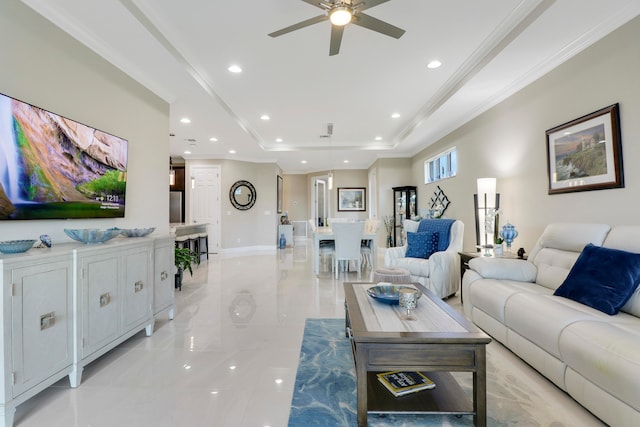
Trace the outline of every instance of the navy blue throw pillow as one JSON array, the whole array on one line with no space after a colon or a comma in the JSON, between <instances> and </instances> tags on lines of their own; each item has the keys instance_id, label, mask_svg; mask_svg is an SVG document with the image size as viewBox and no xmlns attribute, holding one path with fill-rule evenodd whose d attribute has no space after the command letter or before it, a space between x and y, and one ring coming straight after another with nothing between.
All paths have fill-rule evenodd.
<instances>
[{"instance_id":1,"label":"navy blue throw pillow","mask_svg":"<svg viewBox=\"0 0 640 427\"><path fill-rule=\"evenodd\" d=\"M632 295L640 282L640 254L614 249L599 247L589 243L583 250L562 285L555 290L554 295L565 297L586 305L610 315L616 315Z\"/></svg>"},{"instance_id":2,"label":"navy blue throw pillow","mask_svg":"<svg viewBox=\"0 0 640 427\"><path fill-rule=\"evenodd\" d=\"M426 232L407 232L407 245L408 245L405 257L418 258L422 258L427 259L435 252L438 250L439 237L438 233Z\"/></svg>"}]
</instances>

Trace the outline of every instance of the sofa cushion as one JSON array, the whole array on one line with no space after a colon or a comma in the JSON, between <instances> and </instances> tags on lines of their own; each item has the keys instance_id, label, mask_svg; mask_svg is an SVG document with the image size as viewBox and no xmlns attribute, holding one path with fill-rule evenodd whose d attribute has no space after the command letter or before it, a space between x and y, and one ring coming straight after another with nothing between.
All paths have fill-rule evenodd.
<instances>
[{"instance_id":1,"label":"sofa cushion","mask_svg":"<svg viewBox=\"0 0 640 427\"><path fill-rule=\"evenodd\" d=\"M427 259L435 252L438 250L438 245L439 237L438 233L428 232L407 232L407 249L404 257L418 258Z\"/></svg>"},{"instance_id":2,"label":"sofa cushion","mask_svg":"<svg viewBox=\"0 0 640 427\"><path fill-rule=\"evenodd\" d=\"M611 315L617 314L630 298L640 282L640 254L596 246L588 243L585 247L563 283L553 294L571 299Z\"/></svg>"},{"instance_id":3,"label":"sofa cushion","mask_svg":"<svg viewBox=\"0 0 640 427\"><path fill-rule=\"evenodd\" d=\"M558 341L561 333L567 326L579 320L608 319L607 315L594 309L571 300L548 295L521 292L511 296L506 302L505 313L505 322L508 327L555 357L561 359Z\"/></svg>"},{"instance_id":4,"label":"sofa cushion","mask_svg":"<svg viewBox=\"0 0 640 427\"><path fill-rule=\"evenodd\" d=\"M556 289L565 279L568 273L586 244L591 243L601 246L610 231L610 226L603 224L559 223L554 223L547 226L530 252L528 260L538 267L538 275L535 282L550 289Z\"/></svg>"},{"instance_id":5,"label":"sofa cushion","mask_svg":"<svg viewBox=\"0 0 640 427\"><path fill-rule=\"evenodd\" d=\"M567 327L560 337L560 351L565 362L574 370L592 382L634 408L640 411L640 360L638 356L640 352L640 318L633 324L611 321L583 321L577 322Z\"/></svg>"},{"instance_id":6,"label":"sofa cushion","mask_svg":"<svg viewBox=\"0 0 640 427\"><path fill-rule=\"evenodd\" d=\"M560 286L566 278L570 270L581 252L575 252L567 251L551 248L543 248L538 252L534 263L537 267L536 283L547 288L554 290Z\"/></svg>"},{"instance_id":7,"label":"sofa cushion","mask_svg":"<svg viewBox=\"0 0 640 427\"><path fill-rule=\"evenodd\" d=\"M465 295L465 304L471 304L500 322L505 324L504 310L508 299L514 295L522 292L529 293L543 293L550 294L551 290L530 283L508 280L483 279L475 281L469 285L468 290L469 296Z\"/></svg>"}]
</instances>

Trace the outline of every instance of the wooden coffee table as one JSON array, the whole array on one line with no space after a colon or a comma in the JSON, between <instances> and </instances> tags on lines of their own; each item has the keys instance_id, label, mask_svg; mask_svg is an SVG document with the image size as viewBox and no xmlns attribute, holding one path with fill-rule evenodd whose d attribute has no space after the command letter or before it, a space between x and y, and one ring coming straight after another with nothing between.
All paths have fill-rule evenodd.
<instances>
[{"instance_id":1,"label":"wooden coffee table","mask_svg":"<svg viewBox=\"0 0 640 427\"><path fill-rule=\"evenodd\" d=\"M492 339L420 284L412 284L423 293L414 312L418 319L414 321L402 320L400 307L384 304L371 298L366 291L374 283L344 283L346 320L346 332L351 340L356 370L357 384L357 408L358 426L366 426L368 413L430 413L472 415L475 426L486 426L486 356L485 347ZM395 370L422 371L437 384L435 388L395 398L376 378L376 373ZM473 398L469 399L451 373L455 371L473 372Z\"/></svg>"}]
</instances>

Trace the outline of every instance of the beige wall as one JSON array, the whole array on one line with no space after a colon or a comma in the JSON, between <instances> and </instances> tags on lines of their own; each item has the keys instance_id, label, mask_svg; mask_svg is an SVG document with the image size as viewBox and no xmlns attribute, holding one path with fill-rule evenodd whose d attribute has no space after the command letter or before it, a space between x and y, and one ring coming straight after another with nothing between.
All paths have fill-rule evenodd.
<instances>
[{"instance_id":1,"label":"beige wall","mask_svg":"<svg viewBox=\"0 0 640 427\"><path fill-rule=\"evenodd\" d=\"M613 224L638 224L640 170L635 165L640 157L640 80L637 73L640 68L640 18L637 18L508 99L415 156L412 163L413 180L419 188L420 207L434 191L436 184L424 185L423 164L426 159L452 146L458 147L458 176L438 183L452 202L446 216L462 219L465 224L464 249L473 250L475 243L473 195L476 191L476 178L494 175L497 179L497 188L501 196L502 224L508 220L521 232L514 243L514 247L524 247L528 252L547 223L563 221L598 222ZM622 148L624 161L625 188L551 195L547 194L548 185L545 130L615 103L620 103Z\"/></svg>"},{"instance_id":2,"label":"beige wall","mask_svg":"<svg viewBox=\"0 0 640 427\"><path fill-rule=\"evenodd\" d=\"M267 247L275 248L277 238L277 226L280 216L277 212L277 175L281 173L279 168L273 163L258 163L230 160L188 160L184 163L187 169L199 165L221 165L221 216L220 221L221 237L220 241L222 250L253 247L258 249ZM244 211L236 209L230 202L229 193L231 186L238 180L250 181L256 189L256 203L251 209ZM189 199L189 189L187 185L187 206Z\"/></svg>"},{"instance_id":3,"label":"beige wall","mask_svg":"<svg viewBox=\"0 0 640 427\"><path fill-rule=\"evenodd\" d=\"M301 221L305 221L311 218L308 201L309 197L309 189L307 175L300 175L291 174L283 176L283 213L288 212L290 220Z\"/></svg>"},{"instance_id":4,"label":"beige wall","mask_svg":"<svg viewBox=\"0 0 640 427\"><path fill-rule=\"evenodd\" d=\"M129 140L128 176L125 219L18 221L0 222L0 240L37 238L41 234L49 234L54 242L72 242L63 232L63 228L156 227L156 234L168 234L168 207L169 105L18 1L2 1L0 7L0 92Z\"/></svg>"}]
</instances>

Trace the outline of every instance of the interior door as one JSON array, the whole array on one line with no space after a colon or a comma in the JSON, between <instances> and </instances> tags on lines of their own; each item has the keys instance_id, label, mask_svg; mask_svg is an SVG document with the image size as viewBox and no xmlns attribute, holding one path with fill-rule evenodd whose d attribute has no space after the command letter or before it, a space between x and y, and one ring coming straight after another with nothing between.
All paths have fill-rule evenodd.
<instances>
[{"instance_id":1,"label":"interior door","mask_svg":"<svg viewBox=\"0 0 640 427\"><path fill-rule=\"evenodd\" d=\"M203 165L201 166L192 166L190 172L190 179L186 182L190 189L190 223L196 224L209 223L208 230L209 252L217 253L220 248L220 166L216 165Z\"/></svg>"},{"instance_id":2,"label":"interior door","mask_svg":"<svg viewBox=\"0 0 640 427\"><path fill-rule=\"evenodd\" d=\"M326 219L328 216L328 205L326 183L325 179L314 179L314 219L316 226L322 226L326 225Z\"/></svg>"}]
</instances>

